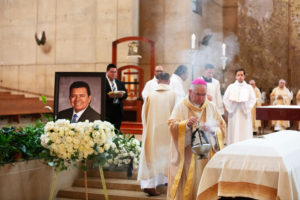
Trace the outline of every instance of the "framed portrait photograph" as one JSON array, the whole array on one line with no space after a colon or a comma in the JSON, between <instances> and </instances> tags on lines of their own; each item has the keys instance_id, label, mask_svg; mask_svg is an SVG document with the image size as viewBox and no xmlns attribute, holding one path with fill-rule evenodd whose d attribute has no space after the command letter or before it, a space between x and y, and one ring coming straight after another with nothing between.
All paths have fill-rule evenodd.
<instances>
[{"instance_id":1,"label":"framed portrait photograph","mask_svg":"<svg viewBox=\"0 0 300 200\"><path fill-rule=\"evenodd\" d=\"M55 120L60 119L67 119L73 122L82 122L86 120L92 122L96 120L105 120L105 84L106 74L103 72L55 72L55 83L54 106L54 114Z\"/></svg>"}]
</instances>

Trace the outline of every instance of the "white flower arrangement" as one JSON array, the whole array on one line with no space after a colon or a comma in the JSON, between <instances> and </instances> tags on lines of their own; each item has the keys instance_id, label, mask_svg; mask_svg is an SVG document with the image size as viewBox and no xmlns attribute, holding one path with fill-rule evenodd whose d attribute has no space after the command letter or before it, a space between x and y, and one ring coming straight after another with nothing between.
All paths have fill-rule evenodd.
<instances>
[{"instance_id":1,"label":"white flower arrangement","mask_svg":"<svg viewBox=\"0 0 300 200\"><path fill-rule=\"evenodd\" d=\"M134 136L128 136L121 134L117 134L113 141L115 145L109 152L106 165L111 165L117 167L121 167L121 166L130 164L132 161L132 166L134 170L138 168L141 150L141 142L134 138Z\"/></svg>"},{"instance_id":2,"label":"white flower arrangement","mask_svg":"<svg viewBox=\"0 0 300 200\"><path fill-rule=\"evenodd\" d=\"M55 122L51 121L47 123L44 129L44 134L41 135L41 143L48 153L44 156L46 160L54 166L60 168L60 170L67 169L69 164L73 161L74 162L88 160L93 160L95 164L107 166L121 167L122 166L131 164L134 169L138 168L141 149L141 143L132 136L126 136L122 134L115 134L115 128L111 123L99 120L92 122L86 121L84 122L72 123L68 120L60 119Z\"/></svg>"},{"instance_id":3,"label":"white flower arrangement","mask_svg":"<svg viewBox=\"0 0 300 200\"><path fill-rule=\"evenodd\" d=\"M44 129L44 134L41 135L41 145L50 151L49 160L53 162L55 167L59 167L66 170L65 162L69 163L72 161L80 161L88 159L94 156L102 155L100 157L106 160L106 156L110 150L115 148L117 146L112 142L116 136L114 130L114 126L108 122L104 121L97 120L93 122L86 121L84 122L72 123L68 120L60 119L54 122L52 121L47 123ZM106 161L102 161L102 163Z\"/></svg>"}]
</instances>

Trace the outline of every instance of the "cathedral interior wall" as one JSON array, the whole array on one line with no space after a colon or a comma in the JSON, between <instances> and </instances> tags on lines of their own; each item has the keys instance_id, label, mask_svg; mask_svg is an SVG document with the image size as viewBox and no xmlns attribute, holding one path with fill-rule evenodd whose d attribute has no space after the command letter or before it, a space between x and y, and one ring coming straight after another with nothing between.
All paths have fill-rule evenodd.
<instances>
[{"instance_id":1,"label":"cathedral interior wall","mask_svg":"<svg viewBox=\"0 0 300 200\"><path fill-rule=\"evenodd\" d=\"M234 71L238 66L243 67L247 70L248 75L246 80L255 79L258 86L267 92L277 85L279 79L283 78L287 81L287 85L294 93L300 88L300 78L299 58L300 50L299 13L300 3L294 0L275 0L257 1L243 0L213 1L203 0L201 6L201 14L192 11L194 1L187 2L178 0L173 1L129 0L105 0L101 1L91 0L84 1L52 0L2 1L0 8L0 86L29 91L37 92L52 96L54 92L54 72L59 71L96 71L104 72L107 64L111 62L112 56L112 41L122 37L131 36L143 36L155 41L155 50L156 64L162 64L167 72L172 73L179 64L186 64L190 70L189 80L185 83L186 89L192 79L198 77L202 74L205 63L212 63L217 67L216 78L227 85L234 81ZM134 63L138 63L144 70L145 82L150 79L150 48L146 44L140 43L141 60L127 60L128 43L123 43L118 46L118 66ZM225 74L223 74L221 58L221 46L223 42L228 42L226 53L227 58ZM46 34L46 45L39 45L35 42L34 35L44 30ZM191 36L194 32L197 38L195 51L191 50ZM207 47L201 44L204 37L209 34L213 35Z\"/></svg>"}]
</instances>

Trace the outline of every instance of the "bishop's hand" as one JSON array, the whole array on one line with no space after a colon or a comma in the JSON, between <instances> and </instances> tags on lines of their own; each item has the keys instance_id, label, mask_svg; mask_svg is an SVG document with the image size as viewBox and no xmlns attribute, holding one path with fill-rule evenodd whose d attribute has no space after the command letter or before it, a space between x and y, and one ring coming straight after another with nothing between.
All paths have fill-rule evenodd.
<instances>
[{"instance_id":1,"label":"bishop's hand","mask_svg":"<svg viewBox=\"0 0 300 200\"><path fill-rule=\"evenodd\" d=\"M189 128L193 128L191 127L197 122L198 118L198 117L193 116L191 117L187 120L187 125Z\"/></svg>"},{"instance_id":2,"label":"bishop's hand","mask_svg":"<svg viewBox=\"0 0 300 200\"><path fill-rule=\"evenodd\" d=\"M209 101L213 101L213 97L211 95L207 94L207 98Z\"/></svg>"}]
</instances>

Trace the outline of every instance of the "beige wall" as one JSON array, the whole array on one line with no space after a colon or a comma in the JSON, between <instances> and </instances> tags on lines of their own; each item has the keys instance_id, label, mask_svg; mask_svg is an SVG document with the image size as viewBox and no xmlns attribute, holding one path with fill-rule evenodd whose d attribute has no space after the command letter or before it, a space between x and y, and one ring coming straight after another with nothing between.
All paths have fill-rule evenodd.
<instances>
[{"instance_id":1,"label":"beige wall","mask_svg":"<svg viewBox=\"0 0 300 200\"><path fill-rule=\"evenodd\" d=\"M0 86L42 93L53 96L54 92L54 72L59 71L100 71L104 72L107 64L111 62L112 42L118 38L138 35L139 15L139 0L87 0L83 1L77 0L16 0L14 1L1 1L0 10ZM45 30L47 39L46 45L42 46L38 46L34 39L34 33ZM126 58L128 46L125 44L122 46L118 47L118 64L129 62Z\"/></svg>"},{"instance_id":2,"label":"beige wall","mask_svg":"<svg viewBox=\"0 0 300 200\"><path fill-rule=\"evenodd\" d=\"M37 200L48 199L50 194L51 184L55 173L53 168L47 165L41 160L29 160L31 161L16 162L12 164L7 164L0 167L0 199L11 200L16 200L20 199L25 200ZM72 167L66 171L59 172L57 178L56 187L54 193L54 198L58 191L65 188L71 187L75 179L80 176L80 169Z\"/></svg>"},{"instance_id":3,"label":"beige wall","mask_svg":"<svg viewBox=\"0 0 300 200\"><path fill-rule=\"evenodd\" d=\"M237 56L233 58L233 62L227 64L225 78L227 85L234 80L235 63L245 67L249 73L248 80L253 78L257 80L259 87L263 85L267 89L276 85L279 78L287 78L288 84L294 91L300 87L299 74L299 39L297 19L299 3L295 0L290 0L290 7L285 0L268 0L263 2L273 3L274 8L270 19L265 21L265 26L261 26L247 14L249 9L254 9L268 8L263 6L255 7L256 1L226 0L203 0L203 12L201 16L192 12L192 1L139 0L88 0L84 1L76 0L15 0L15 1L1 1L0 13L0 86L15 88L53 95L55 71L105 71L106 64L111 62L111 42L118 38L138 35L143 36L155 41L155 51L156 63L164 66L167 72L172 73L179 64L186 64L190 69L190 78L186 83L186 87L191 79L192 65L194 69L194 78L202 74L204 63L213 61L217 67L216 76L221 82L223 77L219 56L221 50L220 46L211 53L203 56L203 46L197 45L197 51L191 52L191 34L196 33L198 45L209 29L213 35L212 42L221 43L231 33L236 33L240 50ZM127 60L128 43L123 43L118 46L118 66L139 62L145 71L145 81L150 80L150 46L140 43L140 52L143 57L139 60ZM34 40L34 33L46 30L47 42L45 46L38 46Z\"/></svg>"}]
</instances>

